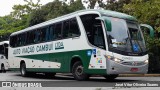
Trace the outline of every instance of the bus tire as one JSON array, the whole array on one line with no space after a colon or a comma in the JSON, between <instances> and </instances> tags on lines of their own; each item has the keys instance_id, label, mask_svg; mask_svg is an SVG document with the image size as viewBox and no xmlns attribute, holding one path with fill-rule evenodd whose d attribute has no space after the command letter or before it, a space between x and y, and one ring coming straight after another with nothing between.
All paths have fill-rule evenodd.
<instances>
[{"instance_id":1,"label":"bus tire","mask_svg":"<svg viewBox=\"0 0 160 90\"><path fill-rule=\"evenodd\" d=\"M83 66L81 62L80 61L76 61L78 62L75 62L72 68L72 73L75 79L79 81L86 80L89 78L89 75L84 73Z\"/></svg>"},{"instance_id":2,"label":"bus tire","mask_svg":"<svg viewBox=\"0 0 160 90\"><path fill-rule=\"evenodd\" d=\"M23 62L20 66L20 68L21 76L26 77L28 74L26 70L26 64L24 63Z\"/></svg>"},{"instance_id":3,"label":"bus tire","mask_svg":"<svg viewBox=\"0 0 160 90\"><path fill-rule=\"evenodd\" d=\"M7 72L6 71L3 63L1 66L1 72L3 73Z\"/></svg>"},{"instance_id":4,"label":"bus tire","mask_svg":"<svg viewBox=\"0 0 160 90\"><path fill-rule=\"evenodd\" d=\"M104 75L105 79L109 81L111 81L118 77L118 74L113 74L111 75Z\"/></svg>"}]
</instances>

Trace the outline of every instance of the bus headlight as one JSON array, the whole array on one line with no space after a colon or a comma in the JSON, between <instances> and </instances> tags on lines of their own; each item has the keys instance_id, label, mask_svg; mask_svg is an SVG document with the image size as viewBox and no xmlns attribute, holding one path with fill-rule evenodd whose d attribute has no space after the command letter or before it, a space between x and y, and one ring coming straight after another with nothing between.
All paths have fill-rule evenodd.
<instances>
[{"instance_id":1,"label":"bus headlight","mask_svg":"<svg viewBox=\"0 0 160 90\"><path fill-rule=\"evenodd\" d=\"M114 61L118 63L119 63L123 60L121 60L112 56L108 56L107 59L110 60Z\"/></svg>"},{"instance_id":2,"label":"bus headlight","mask_svg":"<svg viewBox=\"0 0 160 90\"><path fill-rule=\"evenodd\" d=\"M145 60L144 63L147 64L148 64L148 60Z\"/></svg>"},{"instance_id":3,"label":"bus headlight","mask_svg":"<svg viewBox=\"0 0 160 90\"><path fill-rule=\"evenodd\" d=\"M120 59L116 58L114 58L114 61L118 63L122 62L121 61Z\"/></svg>"}]
</instances>

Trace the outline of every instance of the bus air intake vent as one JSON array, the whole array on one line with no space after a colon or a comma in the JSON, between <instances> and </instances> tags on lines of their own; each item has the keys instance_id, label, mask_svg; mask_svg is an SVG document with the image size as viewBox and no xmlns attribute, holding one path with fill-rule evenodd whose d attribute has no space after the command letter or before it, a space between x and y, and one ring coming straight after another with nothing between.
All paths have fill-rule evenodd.
<instances>
[{"instance_id":1,"label":"bus air intake vent","mask_svg":"<svg viewBox=\"0 0 160 90\"><path fill-rule=\"evenodd\" d=\"M125 65L134 66L140 66L146 64L143 62L122 62L121 64Z\"/></svg>"}]
</instances>

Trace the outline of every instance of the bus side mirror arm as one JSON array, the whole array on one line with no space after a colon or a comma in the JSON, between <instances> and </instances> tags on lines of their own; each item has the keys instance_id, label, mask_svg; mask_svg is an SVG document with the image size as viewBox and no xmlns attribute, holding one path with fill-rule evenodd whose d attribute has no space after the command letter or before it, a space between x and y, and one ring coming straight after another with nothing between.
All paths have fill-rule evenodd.
<instances>
[{"instance_id":1,"label":"bus side mirror arm","mask_svg":"<svg viewBox=\"0 0 160 90\"><path fill-rule=\"evenodd\" d=\"M149 35L150 33L150 37L152 37L153 39L154 35L154 30L150 25L146 24L140 24L140 27L145 27L149 29L150 31Z\"/></svg>"}]
</instances>

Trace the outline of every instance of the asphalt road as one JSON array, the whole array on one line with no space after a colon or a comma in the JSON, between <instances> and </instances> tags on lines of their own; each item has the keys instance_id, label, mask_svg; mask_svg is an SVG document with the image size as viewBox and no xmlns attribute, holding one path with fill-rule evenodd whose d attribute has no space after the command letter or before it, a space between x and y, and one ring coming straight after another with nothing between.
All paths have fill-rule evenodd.
<instances>
[{"instance_id":1,"label":"asphalt road","mask_svg":"<svg viewBox=\"0 0 160 90\"><path fill-rule=\"evenodd\" d=\"M41 86L46 88L48 88L44 90L48 90L83 90L81 89L86 90L108 90L115 89L126 90L130 89L130 90L134 89L139 90L151 90L149 89L155 90L159 90L160 88L160 77L119 77L117 78L113 81L108 81L104 78L99 76L96 76L90 77L90 79L86 81L78 81L74 80L73 76L72 75L67 73L68 74L63 74L59 73L54 77L46 77L46 76L42 74L38 74L27 77L22 77L19 72L7 71L9 72L4 73L0 73L0 81L10 82L10 81L16 83L38 83L37 86L37 87ZM7 90L19 90L23 89L19 87L26 87L22 85L16 86L18 87L14 86L17 84L13 84L14 88L13 87L9 89L9 88L6 87L4 88L1 87L0 90L2 89L2 90L6 89ZM39 88L35 88L31 87L34 89L37 90L43 90L45 89ZM148 82L149 84L150 85L154 85L154 86L149 86L152 88L145 87L149 85L147 84ZM28 90L28 88L24 88L23 90ZM134 87L129 87L129 85L131 85ZM1 83L3 82L0 82L0 87L1 85ZM157 84L158 86L157 88L156 86ZM30 87L33 86L32 84ZM121 86L122 85L124 86Z\"/></svg>"}]
</instances>

